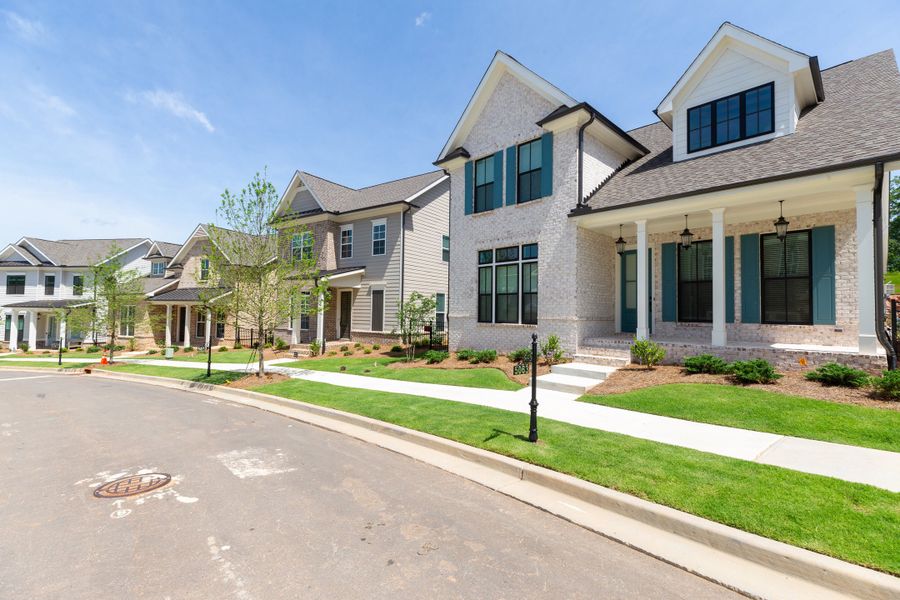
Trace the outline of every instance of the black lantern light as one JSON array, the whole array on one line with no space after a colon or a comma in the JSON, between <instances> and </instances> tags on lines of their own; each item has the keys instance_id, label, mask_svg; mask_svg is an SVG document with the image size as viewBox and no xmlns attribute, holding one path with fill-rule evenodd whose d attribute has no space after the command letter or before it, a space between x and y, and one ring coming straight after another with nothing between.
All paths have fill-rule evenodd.
<instances>
[{"instance_id":1,"label":"black lantern light","mask_svg":"<svg viewBox=\"0 0 900 600\"><path fill-rule=\"evenodd\" d=\"M688 229L687 222L689 216L685 215L685 228L680 235L682 248L687 249L691 248L693 233Z\"/></svg>"},{"instance_id":2,"label":"black lantern light","mask_svg":"<svg viewBox=\"0 0 900 600\"><path fill-rule=\"evenodd\" d=\"M783 200L779 200L780 210L780 215L777 221L774 222L776 233L778 239L783 242L785 239L787 234L789 222L783 216Z\"/></svg>"},{"instance_id":3,"label":"black lantern light","mask_svg":"<svg viewBox=\"0 0 900 600\"><path fill-rule=\"evenodd\" d=\"M622 226L620 223L620 233L619 238L615 241L615 245L616 249L618 255L622 255L625 251L626 243L622 236Z\"/></svg>"}]
</instances>

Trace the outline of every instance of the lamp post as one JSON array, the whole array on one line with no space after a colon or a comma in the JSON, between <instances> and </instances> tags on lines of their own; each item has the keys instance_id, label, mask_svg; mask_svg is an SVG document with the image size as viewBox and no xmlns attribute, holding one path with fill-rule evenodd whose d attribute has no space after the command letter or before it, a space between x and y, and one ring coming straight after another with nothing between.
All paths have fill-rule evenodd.
<instances>
[{"instance_id":1,"label":"lamp post","mask_svg":"<svg viewBox=\"0 0 900 600\"><path fill-rule=\"evenodd\" d=\"M533 443L537 442L538 438L537 423L537 409L538 405L537 398L537 337L537 333L532 333L531 356L531 387L530 414L530 418L529 441Z\"/></svg>"}]
</instances>

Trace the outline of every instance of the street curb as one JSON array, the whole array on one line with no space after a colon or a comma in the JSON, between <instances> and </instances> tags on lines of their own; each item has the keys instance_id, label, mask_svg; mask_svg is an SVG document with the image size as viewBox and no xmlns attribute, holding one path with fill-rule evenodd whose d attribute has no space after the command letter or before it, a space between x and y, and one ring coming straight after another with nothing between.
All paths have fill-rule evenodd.
<instances>
[{"instance_id":1,"label":"street curb","mask_svg":"<svg viewBox=\"0 0 900 600\"><path fill-rule=\"evenodd\" d=\"M14 371L40 373L62 375L81 375L85 374L84 367L28 367L19 367L11 365L0 365L0 374L4 371Z\"/></svg>"},{"instance_id":2,"label":"street curb","mask_svg":"<svg viewBox=\"0 0 900 600\"><path fill-rule=\"evenodd\" d=\"M453 473L558 516L597 533L751 597L764 598L845 598L886 599L900 597L900 578L723 525L538 466L439 437L346 412L251 391L154 376L119 373L96 369L92 371L104 378L141 383L195 392L250 406L363 440Z\"/></svg>"}]
</instances>

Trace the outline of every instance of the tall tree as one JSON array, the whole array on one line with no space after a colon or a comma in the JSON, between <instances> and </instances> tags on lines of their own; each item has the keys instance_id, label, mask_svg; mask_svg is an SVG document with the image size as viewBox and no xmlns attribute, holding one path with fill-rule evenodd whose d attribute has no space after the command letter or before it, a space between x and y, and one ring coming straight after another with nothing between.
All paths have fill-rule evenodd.
<instances>
[{"instance_id":1,"label":"tall tree","mask_svg":"<svg viewBox=\"0 0 900 600\"><path fill-rule=\"evenodd\" d=\"M266 334L290 320L299 308L302 292L327 295L327 281L319 277L311 231L304 227L274 229L273 222L280 198L274 185L268 181L265 172L257 173L246 187L236 194L225 189L216 213L221 225L211 225L207 228L210 244L206 297L219 296L214 305L228 310L235 318L236 323L250 323L260 334L258 376L265 375L263 344ZM310 303L309 312L314 313L318 310L318 303Z\"/></svg>"}]
</instances>

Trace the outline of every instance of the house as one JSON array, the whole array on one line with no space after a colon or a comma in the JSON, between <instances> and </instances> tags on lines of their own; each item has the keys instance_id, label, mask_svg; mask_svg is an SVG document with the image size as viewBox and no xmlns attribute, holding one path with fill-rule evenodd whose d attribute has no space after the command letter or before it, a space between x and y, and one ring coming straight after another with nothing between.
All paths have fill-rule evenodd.
<instances>
[{"instance_id":1,"label":"house","mask_svg":"<svg viewBox=\"0 0 900 600\"><path fill-rule=\"evenodd\" d=\"M401 298L408 299L414 291L437 299L436 326L443 329L446 318L449 250L448 210L450 181L443 171L439 170L359 189L353 189L298 170L282 196L274 223L294 253L315 256L319 275L328 279L330 300L312 319L300 310L282 335L289 336L292 344L304 344L314 340L396 341L398 326L396 311ZM305 229L305 233L290 233L298 229Z\"/></svg>"},{"instance_id":2,"label":"house","mask_svg":"<svg viewBox=\"0 0 900 600\"><path fill-rule=\"evenodd\" d=\"M575 99L500 51L496 54L435 163L451 177L450 226L454 238L450 266L451 319L450 346L507 350L527 345L533 331L543 338L556 333L568 355L605 364L626 363L633 338L654 339L667 350L669 362L706 351L727 358L763 357L784 367L840 360L868 367L883 366L885 349L881 289L886 250L888 174L900 165L900 75L891 50L820 70L817 59L725 22L675 83L659 83L665 96L655 109L657 122L626 132L589 104Z\"/></svg>"},{"instance_id":3,"label":"house","mask_svg":"<svg viewBox=\"0 0 900 600\"><path fill-rule=\"evenodd\" d=\"M156 273L160 271L161 259L160 252L171 252L177 245L140 238L48 240L33 237L24 237L15 243L7 245L0 253L0 275L3 285L0 289L0 316L3 322L2 340L9 349L16 349L21 342L26 342L31 349L56 347L61 337L68 344L77 344L86 341L100 342L106 340L102 331L66 331L65 323L59 322L59 310L92 303L92 292L84 287L89 284L92 266L116 259L124 270L134 270L145 276L141 278L145 290L150 291L157 285ZM150 339L149 332L143 331L127 314L120 325L119 338L134 338L139 346L144 346Z\"/></svg>"}]
</instances>

